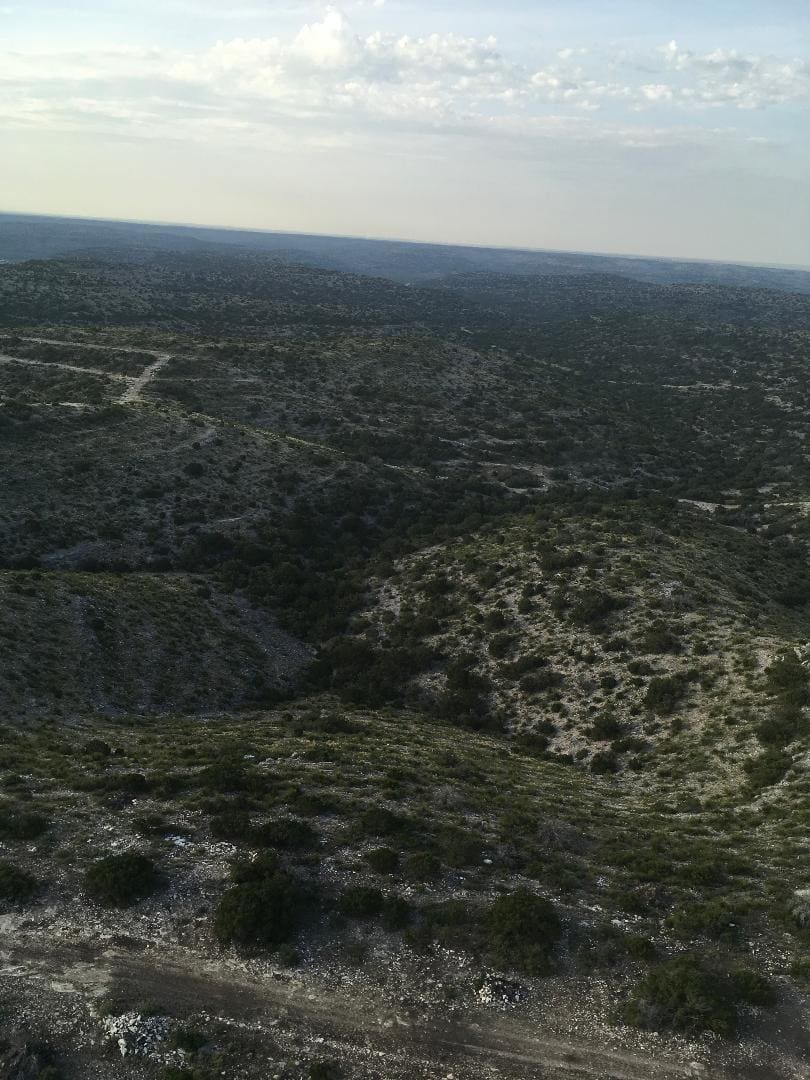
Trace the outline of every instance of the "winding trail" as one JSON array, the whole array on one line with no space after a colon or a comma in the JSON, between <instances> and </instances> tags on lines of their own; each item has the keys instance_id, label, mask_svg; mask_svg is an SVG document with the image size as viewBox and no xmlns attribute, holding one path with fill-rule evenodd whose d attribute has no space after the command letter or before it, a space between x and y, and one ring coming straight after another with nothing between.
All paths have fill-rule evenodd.
<instances>
[{"instance_id":1,"label":"winding trail","mask_svg":"<svg viewBox=\"0 0 810 1080\"><path fill-rule=\"evenodd\" d=\"M112 991L131 1000L158 1000L175 1015L204 1012L229 1025L277 1039L281 1034L297 1042L319 1039L348 1055L372 1053L377 1060L391 1062L389 1076L402 1076L402 1062L417 1063L444 1077L448 1066L464 1069L460 1077L490 1077L494 1068L498 1077L568 1080L586 1077L602 1080L740 1080L743 1076L765 1080L773 1074L712 1068L584 1043L573 1043L529 1033L519 1019L487 1015L482 1022L415 1016L365 1004L347 992L320 990L293 975L254 979L236 964L163 944L156 948L133 940L127 948L91 942L68 944L15 934L0 941L0 986L22 980L27 989L58 995L79 995L86 999L99 998Z\"/></svg>"}]
</instances>

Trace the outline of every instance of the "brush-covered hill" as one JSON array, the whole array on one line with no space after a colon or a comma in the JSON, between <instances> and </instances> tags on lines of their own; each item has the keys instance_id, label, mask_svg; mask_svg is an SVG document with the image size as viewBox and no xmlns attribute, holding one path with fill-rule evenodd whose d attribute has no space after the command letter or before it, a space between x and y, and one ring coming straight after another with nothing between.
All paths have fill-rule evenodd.
<instances>
[{"instance_id":1,"label":"brush-covered hill","mask_svg":"<svg viewBox=\"0 0 810 1080\"><path fill-rule=\"evenodd\" d=\"M4 571L0 573L0 693L2 722L41 719L65 721L75 716L144 714L172 709L182 713L217 712L269 700L296 685L312 653L280 629L270 614L212 589L206 580L178 574L31 572Z\"/></svg>"},{"instance_id":2,"label":"brush-covered hill","mask_svg":"<svg viewBox=\"0 0 810 1080\"><path fill-rule=\"evenodd\" d=\"M334 666L328 677L355 700L406 701L461 727L509 731L517 741L585 765L595 772L620 773L628 784L702 793L748 779L755 790L771 765L767 783L778 781L794 762L801 770L810 744L804 652L810 636L810 583L804 546L796 536L775 541L722 519L723 508L677 503L592 502L585 512L550 497L543 508L394 562L369 582L369 605L352 620L353 638L334 641L326 651Z\"/></svg>"}]
</instances>

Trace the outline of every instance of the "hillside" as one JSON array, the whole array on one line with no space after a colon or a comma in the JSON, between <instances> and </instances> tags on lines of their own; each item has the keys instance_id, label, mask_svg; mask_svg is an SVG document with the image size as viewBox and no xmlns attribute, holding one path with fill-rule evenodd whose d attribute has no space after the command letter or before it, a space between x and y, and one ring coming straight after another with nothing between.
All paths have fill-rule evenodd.
<instances>
[{"instance_id":1,"label":"hillside","mask_svg":"<svg viewBox=\"0 0 810 1080\"><path fill-rule=\"evenodd\" d=\"M456 273L429 288L242 252L154 250L127 253L0 266L0 672L3 742L0 758L0 1073L16 1080L212 1080L372 1080L602 1077L612 1080L804 1080L810 1017L808 816L810 741L810 467L807 460L810 315L805 295L718 284L665 284L609 275Z\"/></svg>"},{"instance_id":2,"label":"hillside","mask_svg":"<svg viewBox=\"0 0 810 1080\"><path fill-rule=\"evenodd\" d=\"M396 562L384 577L370 582L371 605L352 620L354 649L367 660L360 666L345 641L332 643L335 658L332 682L356 697L407 701L443 719L466 726L510 732L516 743L587 765L592 772L617 774L635 789L651 787L674 798L694 798L737 787L761 751L790 744L795 753L804 749L805 720L788 719L769 674L782 658L804 648L810 626L805 608L810 581L800 550L790 543L772 544L722 520L722 510L688 504L593 503L586 514L551 497L543 509Z\"/></svg>"},{"instance_id":3,"label":"hillside","mask_svg":"<svg viewBox=\"0 0 810 1080\"><path fill-rule=\"evenodd\" d=\"M214 712L268 699L294 683L309 660L309 651L280 630L267 613L213 591L205 581L180 575L34 572L0 572L0 691L3 722L34 718L62 720L91 713L124 715L167 710L170 706L181 712Z\"/></svg>"}]
</instances>

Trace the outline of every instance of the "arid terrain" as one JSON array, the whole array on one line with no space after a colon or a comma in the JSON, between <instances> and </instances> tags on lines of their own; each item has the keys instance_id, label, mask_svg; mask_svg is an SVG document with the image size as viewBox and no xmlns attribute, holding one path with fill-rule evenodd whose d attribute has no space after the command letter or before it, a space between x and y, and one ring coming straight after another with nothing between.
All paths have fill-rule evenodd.
<instances>
[{"instance_id":1,"label":"arid terrain","mask_svg":"<svg viewBox=\"0 0 810 1080\"><path fill-rule=\"evenodd\" d=\"M524 1077L551 1080L801 1080L810 1073L810 467L807 454L810 296L800 275L658 264L638 268L561 258L522 266L516 252L468 266L458 253L315 247L302 252L150 246L40 236L38 249L18 222L0 275L0 1077L10 1080L213 1080L489 1080Z\"/></svg>"}]
</instances>

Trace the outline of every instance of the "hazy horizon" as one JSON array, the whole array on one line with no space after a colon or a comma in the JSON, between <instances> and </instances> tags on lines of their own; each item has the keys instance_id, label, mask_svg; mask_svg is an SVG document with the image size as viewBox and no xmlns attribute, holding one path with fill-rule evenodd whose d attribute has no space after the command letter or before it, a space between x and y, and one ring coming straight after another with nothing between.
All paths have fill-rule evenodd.
<instances>
[{"instance_id":1,"label":"hazy horizon","mask_svg":"<svg viewBox=\"0 0 810 1080\"><path fill-rule=\"evenodd\" d=\"M421 240L399 236L386 236L355 233L316 233L298 229L268 228L185 221L63 214L0 208L0 218L7 217L31 218L57 221L80 222L116 225L139 225L147 227L213 231L329 239L435 247L468 248L475 250L510 251L544 254L551 254L674 262L745 266L810 272L810 262L793 264L744 260L728 260L699 257L662 255L654 252L609 251L580 248L556 248L520 245L478 244L461 241L449 243L438 240Z\"/></svg>"},{"instance_id":2,"label":"hazy horizon","mask_svg":"<svg viewBox=\"0 0 810 1080\"><path fill-rule=\"evenodd\" d=\"M135 8L125 0L91 0L79 11L62 0L32 0L24 6L0 5L0 118L6 150L0 200L11 212L327 235L399 238L412 242L599 253L804 267L810 263L810 9L798 0L719 0L714 3L621 0L608 12L595 0L537 3L507 0L495 11L486 5L414 0L348 0L343 5L262 0L227 7L214 0L145 0Z\"/></svg>"}]
</instances>

